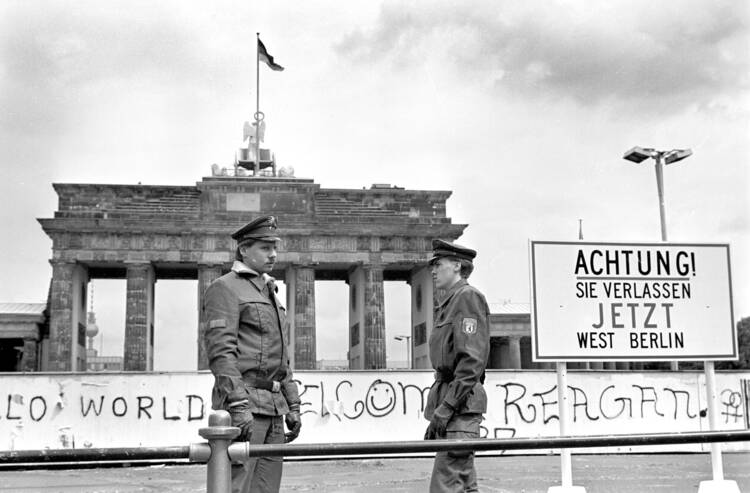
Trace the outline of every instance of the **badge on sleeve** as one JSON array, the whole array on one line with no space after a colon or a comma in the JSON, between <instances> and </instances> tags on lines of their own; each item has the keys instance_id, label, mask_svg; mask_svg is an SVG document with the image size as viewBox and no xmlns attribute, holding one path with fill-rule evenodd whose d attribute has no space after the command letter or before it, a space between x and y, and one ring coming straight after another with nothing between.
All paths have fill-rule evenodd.
<instances>
[{"instance_id":1,"label":"badge on sleeve","mask_svg":"<svg viewBox=\"0 0 750 493\"><path fill-rule=\"evenodd\" d=\"M473 318L463 318L462 325L462 329L465 334L470 335L475 334L477 327L477 320Z\"/></svg>"}]
</instances>

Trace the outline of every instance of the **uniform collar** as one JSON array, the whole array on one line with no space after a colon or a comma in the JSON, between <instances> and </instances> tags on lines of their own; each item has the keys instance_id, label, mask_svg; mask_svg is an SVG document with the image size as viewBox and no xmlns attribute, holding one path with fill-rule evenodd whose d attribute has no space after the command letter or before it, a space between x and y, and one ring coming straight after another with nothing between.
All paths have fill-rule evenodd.
<instances>
[{"instance_id":1,"label":"uniform collar","mask_svg":"<svg viewBox=\"0 0 750 493\"><path fill-rule=\"evenodd\" d=\"M259 273L252 269L242 262L235 260L233 263L231 270L238 274L248 274L252 276L258 276Z\"/></svg>"},{"instance_id":2,"label":"uniform collar","mask_svg":"<svg viewBox=\"0 0 750 493\"><path fill-rule=\"evenodd\" d=\"M237 274L241 276L246 275L250 276L252 282L258 280L261 282L256 284L261 289L263 284L267 284L275 282L275 278L265 273L261 274L247 266L247 265L240 261L234 260L231 270Z\"/></svg>"},{"instance_id":3,"label":"uniform collar","mask_svg":"<svg viewBox=\"0 0 750 493\"><path fill-rule=\"evenodd\" d=\"M456 292L459 288L468 284L465 278L462 278L458 281L446 291L446 295L440 303L441 306L445 304Z\"/></svg>"}]
</instances>

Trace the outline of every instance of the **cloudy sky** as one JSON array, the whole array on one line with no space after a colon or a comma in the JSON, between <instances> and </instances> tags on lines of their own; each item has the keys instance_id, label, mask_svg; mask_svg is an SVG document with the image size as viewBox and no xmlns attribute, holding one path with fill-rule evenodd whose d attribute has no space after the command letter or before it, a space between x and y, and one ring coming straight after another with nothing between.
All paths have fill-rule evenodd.
<instances>
[{"instance_id":1,"label":"cloudy sky","mask_svg":"<svg viewBox=\"0 0 750 493\"><path fill-rule=\"evenodd\" d=\"M297 177L310 177L326 188L357 188L383 182L413 189L453 190L447 210L454 222L470 224L460 242L480 251L472 280L496 307L504 301L529 302L528 239L576 240L580 218L587 241L658 241L661 236L653 165L624 162L621 154L632 146L693 149L693 157L665 169L665 194L669 240L676 242L728 242L731 246L736 318L750 315L750 191L748 124L750 112L748 4L738 1L486 1L478 2L227 2L7 1L0 3L0 144L1 180L0 301L43 302L49 285L51 244L35 219L52 216L57 205L53 182L191 185L209 175L212 162L228 167L255 104L255 32L286 71L261 70L261 105L268 123L266 138L281 166L294 166ZM157 369L188 369L189 365L170 356L185 327L194 328L195 284L159 281L157 295ZM104 353L122 352L121 333L124 322L124 282L95 281L95 309L105 336ZM347 326L337 315L346 299L346 285L320 287L337 296L318 296L318 325L326 327L319 340L318 357L344 358L336 331ZM386 289L389 339L408 324L405 284ZM389 359L398 359L403 347L390 344Z\"/></svg>"}]
</instances>

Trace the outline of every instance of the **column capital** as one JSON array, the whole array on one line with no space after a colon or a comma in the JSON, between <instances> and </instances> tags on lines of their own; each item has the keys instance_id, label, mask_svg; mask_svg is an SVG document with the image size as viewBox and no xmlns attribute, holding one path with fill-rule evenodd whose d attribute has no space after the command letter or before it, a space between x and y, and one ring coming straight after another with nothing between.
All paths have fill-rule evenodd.
<instances>
[{"instance_id":1,"label":"column capital","mask_svg":"<svg viewBox=\"0 0 750 493\"><path fill-rule=\"evenodd\" d=\"M319 262L314 262L310 261L312 262L291 262L288 264L288 268L299 269L306 268L313 269L319 265Z\"/></svg>"},{"instance_id":2,"label":"column capital","mask_svg":"<svg viewBox=\"0 0 750 493\"><path fill-rule=\"evenodd\" d=\"M154 273L155 269L154 265L149 261L126 261L124 262L126 269L126 276L128 275L127 272L150 272Z\"/></svg>"},{"instance_id":3,"label":"column capital","mask_svg":"<svg viewBox=\"0 0 750 493\"><path fill-rule=\"evenodd\" d=\"M226 263L224 262L198 262L197 265L199 269L202 268L214 268L218 267L223 268Z\"/></svg>"},{"instance_id":4,"label":"column capital","mask_svg":"<svg viewBox=\"0 0 750 493\"><path fill-rule=\"evenodd\" d=\"M410 274L413 276L425 269L429 269L429 265L427 260L424 260L423 263L418 263L413 266L410 271Z\"/></svg>"},{"instance_id":5,"label":"column capital","mask_svg":"<svg viewBox=\"0 0 750 493\"><path fill-rule=\"evenodd\" d=\"M78 264L76 260L65 259L59 258L53 258L48 260L48 261L52 266L59 265L73 265Z\"/></svg>"},{"instance_id":6,"label":"column capital","mask_svg":"<svg viewBox=\"0 0 750 493\"><path fill-rule=\"evenodd\" d=\"M348 268L347 271L348 276L351 276L357 269L362 267L363 263L360 261L356 262L351 262Z\"/></svg>"}]
</instances>

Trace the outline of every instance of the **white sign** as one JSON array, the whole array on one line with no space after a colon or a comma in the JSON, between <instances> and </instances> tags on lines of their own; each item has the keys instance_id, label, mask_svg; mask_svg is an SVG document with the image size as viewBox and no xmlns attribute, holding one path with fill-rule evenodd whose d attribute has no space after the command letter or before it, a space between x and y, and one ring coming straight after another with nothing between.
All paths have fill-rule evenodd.
<instances>
[{"instance_id":1,"label":"white sign","mask_svg":"<svg viewBox=\"0 0 750 493\"><path fill-rule=\"evenodd\" d=\"M738 358L737 339L733 315L729 247L725 244L671 244L560 242L532 241L530 247L532 298L532 351L534 361L576 361L733 360Z\"/></svg>"}]
</instances>

